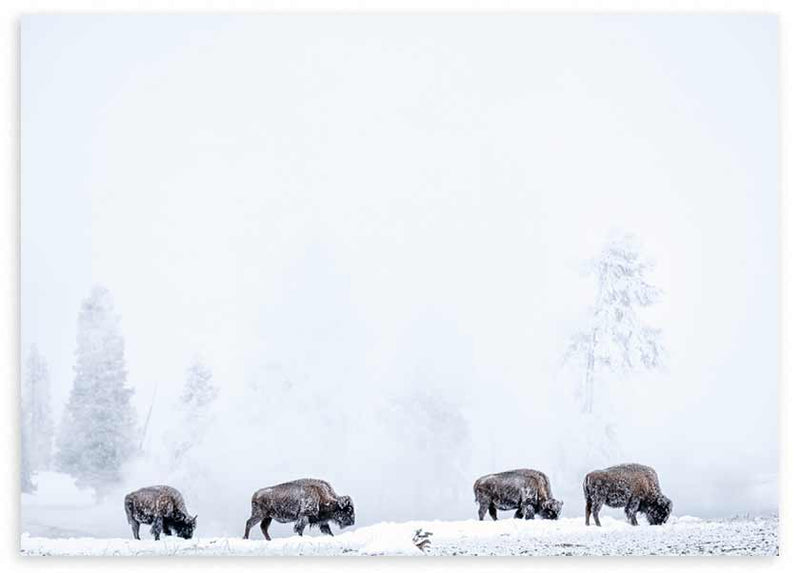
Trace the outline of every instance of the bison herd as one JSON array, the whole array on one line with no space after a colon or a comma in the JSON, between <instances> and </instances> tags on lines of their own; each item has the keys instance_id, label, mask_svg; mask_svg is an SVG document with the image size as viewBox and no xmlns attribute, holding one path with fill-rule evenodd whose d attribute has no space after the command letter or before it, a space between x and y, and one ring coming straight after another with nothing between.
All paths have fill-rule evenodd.
<instances>
[{"instance_id":1,"label":"bison herd","mask_svg":"<svg viewBox=\"0 0 800 573\"><path fill-rule=\"evenodd\" d=\"M329 523L334 522L341 528L355 524L354 504L350 496L338 495L327 481L314 479L301 479L260 489L251 498L251 515L246 521L244 539L248 539L251 528L258 522L266 540L270 540L268 529L273 520L282 523L294 523L294 531L301 536L307 526L319 528L322 533L333 535ZM652 526L666 523L672 509L672 502L661 491L657 474L651 467L630 463L593 471L584 476L585 524L590 526L590 516L599 527L599 511L605 505L615 508L623 508L631 525L638 525L637 514L642 512ZM473 487L479 520L483 520L487 512L493 520L497 520L497 511L515 511L514 518L534 519L535 515L551 520L558 519L564 503L553 497L549 479L544 473L531 469L518 469L484 476L476 480ZM151 532L157 541L162 533L190 539L194 532L197 516L190 516L179 490L164 485L142 488L125 496L125 511L135 539L139 539L139 527L142 523L151 525Z\"/></svg>"}]
</instances>

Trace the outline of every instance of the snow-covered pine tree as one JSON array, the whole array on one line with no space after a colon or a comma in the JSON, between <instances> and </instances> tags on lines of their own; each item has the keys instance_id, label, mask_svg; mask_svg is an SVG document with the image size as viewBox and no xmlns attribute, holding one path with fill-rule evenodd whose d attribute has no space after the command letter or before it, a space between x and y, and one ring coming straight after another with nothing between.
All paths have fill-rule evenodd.
<instances>
[{"instance_id":1,"label":"snow-covered pine tree","mask_svg":"<svg viewBox=\"0 0 800 573\"><path fill-rule=\"evenodd\" d=\"M124 352L124 341L119 329L119 318L115 313L110 292L102 287L95 287L82 305L79 315L74 382L65 411L58 438L57 466L59 470L74 476L79 487L93 487L100 498L106 489L121 479L121 466L135 451L135 416L131 400L133 390L125 385L127 376Z\"/></svg>"},{"instance_id":2,"label":"snow-covered pine tree","mask_svg":"<svg viewBox=\"0 0 800 573\"><path fill-rule=\"evenodd\" d=\"M30 441L29 434L30 425L29 418L24 409L21 409L21 455L20 478L20 488L22 493L32 493L36 491L36 487L32 480L32 474L30 458L31 453L29 445Z\"/></svg>"},{"instance_id":3,"label":"snow-covered pine tree","mask_svg":"<svg viewBox=\"0 0 800 573\"><path fill-rule=\"evenodd\" d=\"M641 258L639 241L631 234L609 240L598 257L590 262L590 270L596 281L596 295L587 327L573 336L566 354L566 359L576 361L583 371L581 390L583 413L592 414L596 402L595 385L600 374L625 374L636 369L650 369L660 366L663 361L663 350L660 331L643 323L638 314L639 309L651 306L658 301L661 293L659 289L648 282L646 276L653 266Z\"/></svg>"},{"instance_id":4,"label":"snow-covered pine tree","mask_svg":"<svg viewBox=\"0 0 800 573\"><path fill-rule=\"evenodd\" d=\"M27 425L27 437L26 454L29 465L32 472L49 469L50 464L54 431L50 403L50 384L47 364L34 344L30 349L25 363L23 381L21 390L23 419Z\"/></svg>"},{"instance_id":5,"label":"snow-covered pine tree","mask_svg":"<svg viewBox=\"0 0 800 573\"><path fill-rule=\"evenodd\" d=\"M212 371L199 358L195 357L187 369L185 381L178 405L180 429L175 434L179 436L173 446L173 461L176 465L180 463L185 454L201 442L211 415L211 406L218 394L218 388L214 386Z\"/></svg>"}]
</instances>

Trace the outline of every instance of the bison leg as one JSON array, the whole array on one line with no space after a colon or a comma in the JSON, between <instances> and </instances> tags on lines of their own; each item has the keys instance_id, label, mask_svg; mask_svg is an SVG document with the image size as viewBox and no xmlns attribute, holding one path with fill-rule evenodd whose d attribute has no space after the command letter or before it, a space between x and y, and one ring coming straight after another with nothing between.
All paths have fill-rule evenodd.
<instances>
[{"instance_id":1,"label":"bison leg","mask_svg":"<svg viewBox=\"0 0 800 573\"><path fill-rule=\"evenodd\" d=\"M156 541L160 540L160 535L162 531L163 527L163 518L157 517L154 521L151 528L151 532L154 537Z\"/></svg>"},{"instance_id":2,"label":"bison leg","mask_svg":"<svg viewBox=\"0 0 800 573\"><path fill-rule=\"evenodd\" d=\"M488 503L481 499L480 503L478 513L479 520L484 520L484 518L488 509L489 505Z\"/></svg>"},{"instance_id":3,"label":"bison leg","mask_svg":"<svg viewBox=\"0 0 800 573\"><path fill-rule=\"evenodd\" d=\"M253 515L247 520L244 534L243 539L249 539L249 533L251 528L262 519L260 515Z\"/></svg>"},{"instance_id":4,"label":"bison leg","mask_svg":"<svg viewBox=\"0 0 800 573\"><path fill-rule=\"evenodd\" d=\"M309 522L309 518L306 516L301 516L295 523L293 528L296 533L301 537L305 528Z\"/></svg>"},{"instance_id":5,"label":"bison leg","mask_svg":"<svg viewBox=\"0 0 800 573\"><path fill-rule=\"evenodd\" d=\"M494 503L490 503L488 510L489 512L490 517L495 521L497 520L497 509Z\"/></svg>"},{"instance_id":6,"label":"bison leg","mask_svg":"<svg viewBox=\"0 0 800 573\"><path fill-rule=\"evenodd\" d=\"M592 511L592 504L591 500L588 498L586 499L585 514L585 525L588 526L590 525L590 518Z\"/></svg>"},{"instance_id":7,"label":"bison leg","mask_svg":"<svg viewBox=\"0 0 800 573\"><path fill-rule=\"evenodd\" d=\"M631 500L627 505L625 509L626 516L628 517L630 524L634 526L638 526L636 515L639 508L639 502L637 501Z\"/></svg>"},{"instance_id":8,"label":"bison leg","mask_svg":"<svg viewBox=\"0 0 800 573\"><path fill-rule=\"evenodd\" d=\"M134 516L134 504L132 499L129 494L125 499L125 508L127 520L131 526L134 538L135 540L140 540L139 532L139 528L140 524Z\"/></svg>"},{"instance_id":9,"label":"bison leg","mask_svg":"<svg viewBox=\"0 0 800 573\"><path fill-rule=\"evenodd\" d=\"M271 523L271 517L266 517L260 521L260 528L266 540L271 540L271 537L269 536L268 529Z\"/></svg>"},{"instance_id":10,"label":"bison leg","mask_svg":"<svg viewBox=\"0 0 800 573\"><path fill-rule=\"evenodd\" d=\"M596 525L599 527L601 526L599 519L599 512L603 505L604 504L596 500L592 500L592 515Z\"/></svg>"},{"instance_id":11,"label":"bison leg","mask_svg":"<svg viewBox=\"0 0 800 573\"><path fill-rule=\"evenodd\" d=\"M521 507L519 507L516 511L514 515L514 518L517 519L522 519L523 517L523 512Z\"/></svg>"},{"instance_id":12,"label":"bison leg","mask_svg":"<svg viewBox=\"0 0 800 573\"><path fill-rule=\"evenodd\" d=\"M333 534L328 523L321 523L319 527L320 531L324 534L328 535L333 536Z\"/></svg>"},{"instance_id":13,"label":"bison leg","mask_svg":"<svg viewBox=\"0 0 800 573\"><path fill-rule=\"evenodd\" d=\"M536 507L533 503L527 502L521 507L524 519L528 520L535 519Z\"/></svg>"}]
</instances>

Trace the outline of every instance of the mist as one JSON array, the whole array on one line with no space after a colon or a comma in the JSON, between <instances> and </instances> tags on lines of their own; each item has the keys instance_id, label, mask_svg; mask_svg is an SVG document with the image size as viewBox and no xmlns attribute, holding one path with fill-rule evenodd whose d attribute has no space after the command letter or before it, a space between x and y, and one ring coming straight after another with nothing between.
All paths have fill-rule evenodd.
<instances>
[{"instance_id":1,"label":"mist","mask_svg":"<svg viewBox=\"0 0 800 573\"><path fill-rule=\"evenodd\" d=\"M581 478L598 463L641 462L655 467L677 515L718 516L778 511L778 353L777 18L769 16L27 16L22 19L21 316L23 351L35 343L49 364L54 412L58 421L72 385L78 310L94 284L111 291L125 344L127 380L141 428L152 405L140 452L126 469L119 493L159 482L180 488L204 535L241 535L255 489L299 477L321 477L355 501L357 526L383 521L475 518L472 484L480 475L523 466L546 471L568 517L583 514ZM574 394L582 373L562 363L569 336L581 327L596 292L584 264L616 233L634 233L654 266L649 278L665 294L642 318L662 331L669 359L664 369L620 378L615 401L618 460L580 455L581 412ZM200 356L220 389L205 436L181 474L170 470L166 443L179 432L174 409L191 359ZM110 498L92 532L97 535L128 535L120 498Z\"/></svg>"}]
</instances>

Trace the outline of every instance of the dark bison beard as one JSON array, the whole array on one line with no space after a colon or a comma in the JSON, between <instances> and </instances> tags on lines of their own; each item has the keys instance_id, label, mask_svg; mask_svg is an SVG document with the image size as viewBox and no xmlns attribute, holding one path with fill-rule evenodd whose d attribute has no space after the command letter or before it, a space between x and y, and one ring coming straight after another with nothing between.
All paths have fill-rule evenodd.
<instances>
[{"instance_id":1,"label":"dark bison beard","mask_svg":"<svg viewBox=\"0 0 800 573\"><path fill-rule=\"evenodd\" d=\"M344 511L336 511L333 516L333 521L341 528L353 525L354 521L354 516L350 512Z\"/></svg>"},{"instance_id":2,"label":"dark bison beard","mask_svg":"<svg viewBox=\"0 0 800 573\"><path fill-rule=\"evenodd\" d=\"M648 505L644 512L650 525L663 525L667 520L671 512L672 505L670 501L660 500Z\"/></svg>"},{"instance_id":3,"label":"dark bison beard","mask_svg":"<svg viewBox=\"0 0 800 573\"><path fill-rule=\"evenodd\" d=\"M191 539L194 531L194 524L190 523L185 523L180 521L169 519L164 519L164 528L165 532L170 529L179 537L186 539Z\"/></svg>"}]
</instances>

